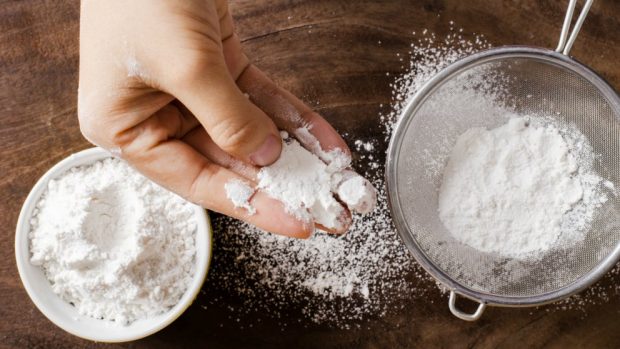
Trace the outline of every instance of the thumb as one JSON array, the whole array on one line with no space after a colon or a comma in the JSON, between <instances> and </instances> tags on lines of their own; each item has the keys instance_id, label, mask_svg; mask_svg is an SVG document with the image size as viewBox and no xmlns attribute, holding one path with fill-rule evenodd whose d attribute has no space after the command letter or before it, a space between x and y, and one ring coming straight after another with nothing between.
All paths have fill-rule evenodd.
<instances>
[{"instance_id":1,"label":"thumb","mask_svg":"<svg viewBox=\"0 0 620 349\"><path fill-rule=\"evenodd\" d=\"M189 69L188 74L181 74L185 77L177 81L171 93L185 105L196 117L216 144L222 149L231 155L241 160L259 166L269 165L278 159L282 148L282 142L277 128L273 121L260 109L249 100L239 89L229 73L222 57L221 61L211 62L200 65L198 69Z\"/></svg>"}]
</instances>

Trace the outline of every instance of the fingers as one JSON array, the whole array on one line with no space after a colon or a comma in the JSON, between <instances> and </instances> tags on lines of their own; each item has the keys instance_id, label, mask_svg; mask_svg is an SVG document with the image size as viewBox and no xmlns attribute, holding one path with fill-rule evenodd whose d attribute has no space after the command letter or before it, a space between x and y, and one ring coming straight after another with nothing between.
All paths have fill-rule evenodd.
<instances>
[{"instance_id":1,"label":"fingers","mask_svg":"<svg viewBox=\"0 0 620 349\"><path fill-rule=\"evenodd\" d=\"M251 65L237 78L237 83L241 89L249 95L251 100L271 117L279 128L291 133L304 147L315 154L336 171L346 169L350 164L350 152L345 142L329 123L292 94L282 89L257 68ZM320 229L333 233L340 234L346 232L352 221L350 211L342 204L342 216L340 220L343 224L333 228L318 225Z\"/></svg>"},{"instance_id":2,"label":"fingers","mask_svg":"<svg viewBox=\"0 0 620 349\"><path fill-rule=\"evenodd\" d=\"M230 75L222 54L214 53L192 58L192 64L178 77L166 79L166 89L180 100L197 118L215 143L223 150L240 160L259 166L269 165L277 159L281 150L281 141L277 127L271 119L262 111L248 100L239 89Z\"/></svg>"},{"instance_id":3,"label":"fingers","mask_svg":"<svg viewBox=\"0 0 620 349\"><path fill-rule=\"evenodd\" d=\"M182 139L214 163L219 165L241 175L251 182L255 182L259 168L247 164L232 157L218 147L210 138L203 127L196 127L186 134ZM339 227L329 228L316 223L316 227L329 233L336 234L341 234L345 232L352 222L351 213L343 207L342 215L338 221L342 223Z\"/></svg>"},{"instance_id":4,"label":"fingers","mask_svg":"<svg viewBox=\"0 0 620 349\"><path fill-rule=\"evenodd\" d=\"M241 161L231 156L216 145L207 133L205 129L201 127L197 127L184 136L183 140L206 157L208 159L215 163L236 173L252 181L254 181L259 170L258 168Z\"/></svg>"},{"instance_id":5,"label":"fingers","mask_svg":"<svg viewBox=\"0 0 620 349\"><path fill-rule=\"evenodd\" d=\"M350 156L350 151L344 141L328 122L304 103L289 92L277 86L274 82L255 66L251 65L237 78L237 83L241 90L248 94L253 103L259 107L272 118L277 126L294 135L298 136L298 129L303 127L307 128L309 132L319 143L322 150L326 152L338 149ZM313 139L307 137L297 137L305 147L314 151Z\"/></svg>"},{"instance_id":6,"label":"fingers","mask_svg":"<svg viewBox=\"0 0 620 349\"><path fill-rule=\"evenodd\" d=\"M209 137L205 130L201 127L196 127L183 137L183 141L189 144L198 151L210 160L219 165L241 175L253 183L255 182L259 168L248 165L232 157L218 147ZM346 208L342 207L342 215L338 220L342 224L335 227L329 228L316 223L317 228L332 234L342 234L347 230L351 223L352 218L350 213Z\"/></svg>"},{"instance_id":7,"label":"fingers","mask_svg":"<svg viewBox=\"0 0 620 349\"><path fill-rule=\"evenodd\" d=\"M256 213L251 215L244 209L236 208L226 195L225 185L228 181L236 179L243 180L245 179L231 171L210 162L188 145L178 140L171 140L160 144L131 158L132 162L137 169L163 186L171 188L180 195L195 203L220 213L240 219L255 225L262 229L283 235L300 238L305 238L311 236L313 229L312 224L305 223L286 213L283 204L258 191L250 200L250 204L256 209Z\"/></svg>"},{"instance_id":8,"label":"fingers","mask_svg":"<svg viewBox=\"0 0 620 349\"><path fill-rule=\"evenodd\" d=\"M282 203L262 193L255 193L249 203L256 208L256 214L250 215L246 210L236 208L226 195L225 184L231 180L248 180L232 171L211 162L191 146L180 140L172 138L185 132L192 133L192 121L183 117L176 107L168 106L143 123L123 135L122 156L142 173L156 182L193 202L210 209L248 222L268 231L298 238L307 238L314 230L312 223L305 223L287 213Z\"/></svg>"},{"instance_id":9,"label":"fingers","mask_svg":"<svg viewBox=\"0 0 620 349\"><path fill-rule=\"evenodd\" d=\"M350 209L363 214L371 212L374 208L376 203L376 191L370 182L359 175L350 170L346 170L350 165L350 151L344 141L328 122L289 92L280 88L255 66L249 66L236 81L241 89L250 95L252 101L274 119L276 125L294 135L304 147L318 156L334 170L347 178L334 187L334 191L340 200Z\"/></svg>"},{"instance_id":10,"label":"fingers","mask_svg":"<svg viewBox=\"0 0 620 349\"><path fill-rule=\"evenodd\" d=\"M214 143L227 153L240 160L258 166L266 166L276 161L280 154L282 145L277 127L265 113L249 101L239 89L235 82L236 77L248 66L249 61L243 53L239 39L234 33L232 20L226 1L218 0L215 5L219 20L219 29L222 43L220 52L207 51L193 58L186 73L179 79L170 79L172 93L193 113L203 126Z\"/></svg>"},{"instance_id":11,"label":"fingers","mask_svg":"<svg viewBox=\"0 0 620 349\"><path fill-rule=\"evenodd\" d=\"M194 148L214 163L227 169L243 177L247 180L251 182L253 187L255 187L255 180L259 169L253 166L250 166L232 157L218 147L210 138L206 131L201 127L197 127L184 136L183 140ZM351 214L345 207L342 211L342 216L339 220L343 224L333 228L326 227L319 224L315 224L317 228L332 234L342 234L346 232L352 221ZM269 196L258 191L254 199L263 197L270 198ZM278 220L278 217L273 218Z\"/></svg>"},{"instance_id":12,"label":"fingers","mask_svg":"<svg viewBox=\"0 0 620 349\"><path fill-rule=\"evenodd\" d=\"M346 209L344 209L341 217L340 218L341 225L333 228L324 226L320 224L315 223L316 228L326 232L332 234L340 235L346 233L352 222L352 219L350 211Z\"/></svg>"}]
</instances>

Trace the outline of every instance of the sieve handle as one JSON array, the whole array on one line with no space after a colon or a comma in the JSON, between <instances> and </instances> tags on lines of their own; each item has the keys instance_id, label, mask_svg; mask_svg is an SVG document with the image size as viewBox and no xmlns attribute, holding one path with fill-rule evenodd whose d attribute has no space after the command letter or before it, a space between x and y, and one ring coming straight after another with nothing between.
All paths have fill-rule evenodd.
<instances>
[{"instance_id":1,"label":"sieve handle","mask_svg":"<svg viewBox=\"0 0 620 349\"><path fill-rule=\"evenodd\" d=\"M456 303L457 293L451 289L449 300L449 308L453 315L463 320L468 321L475 321L479 319L484 311L486 307L486 303L480 301L474 300L479 303L478 307L474 313L472 314L465 313L456 307Z\"/></svg>"},{"instance_id":2,"label":"sieve handle","mask_svg":"<svg viewBox=\"0 0 620 349\"><path fill-rule=\"evenodd\" d=\"M574 11L576 6L577 0L570 0L567 10L562 29L558 45L555 51L567 55L568 55L575 41L583 23L585 19L594 0L587 0L583 7L570 35L568 38L568 33L570 29L570 25L572 20Z\"/></svg>"}]
</instances>

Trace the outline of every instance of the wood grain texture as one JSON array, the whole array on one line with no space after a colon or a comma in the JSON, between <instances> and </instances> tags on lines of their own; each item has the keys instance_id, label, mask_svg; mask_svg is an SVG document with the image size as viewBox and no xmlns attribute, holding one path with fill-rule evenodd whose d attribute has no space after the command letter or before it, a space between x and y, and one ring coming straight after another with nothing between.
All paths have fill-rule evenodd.
<instances>
[{"instance_id":1,"label":"wood grain texture","mask_svg":"<svg viewBox=\"0 0 620 349\"><path fill-rule=\"evenodd\" d=\"M225 304L205 309L198 306L204 296L170 327L144 340L123 344L96 344L72 336L57 328L40 313L26 295L18 276L14 260L14 229L20 207L33 184L52 165L69 154L90 146L80 135L76 115L79 1L75 0L25 0L21 1L0 1L0 122L0 251L5 258L0 265L0 348L253 348L265 347L336 348L407 348L416 347L521 348L620 347L620 297L613 295L609 301L587 306L585 310L552 311L547 307L531 309L489 309L479 322L467 323L453 318L448 311L445 297L430 289L427 301L411 301L383 317L368 318L359 329L340 330L324 326L288 327L283 331L274 320L242 331L243 322L228 318L226 304L239 305L240 300L206 281L203 289L219 292ZM288 0L232 1L231 6L244 47L254 63L322 113L351 142L358 138L381 137L378 115L388 110L391 99L390 82L405 69L396 53L405 54L414 38L411 33L426 28L442 36L448 32L450 19L466 33L483 33L493 45L521 44L555 47L566 1L562 0L480 0L296 1ZM616 88L620 89L620 2L613 0L597 0L571 54L595 69ZM607 275L600 283L614 284L620 281ZM291 320L302 315L292 313Z\"/></svg>"}]
</instances>

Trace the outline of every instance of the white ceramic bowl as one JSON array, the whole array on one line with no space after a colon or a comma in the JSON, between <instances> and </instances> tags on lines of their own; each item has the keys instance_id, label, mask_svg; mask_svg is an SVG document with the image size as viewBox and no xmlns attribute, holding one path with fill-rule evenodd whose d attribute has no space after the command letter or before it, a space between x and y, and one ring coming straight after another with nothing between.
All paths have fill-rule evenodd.
<instances>
[{"instance_id":1,"label":"white ceramic bowl","mask_svg":"<svg viewBox=\"0 0 620 349\"><path fill-rule=\"evenodd\" d=\"M207 213L203 208L195 205L195 212L197 219L196 248L196 272L188 289L178 303L167 312L156 317L135 321L127 326L104 320L100 320L78 314L76 308L63 300L52 291L51 286L40 267L30 264L29 239L30 219L40 197L45 192L49 180L57 177L72 167L89 164L112 156L108 152L100 148L91 148L69 156L57 164L44 174L35 185L29 194L21 210L18 221L15 240L15 251L18 271L26 291L39 310L50 320L59 327L76 336L95 341L108 342L120 342L134 340L145 337L162 329L171 323L183 313L190 305L198 294L207 274L212 252L212 231Z\"/></svg>"}]
</instances>

